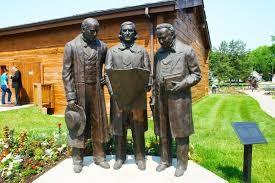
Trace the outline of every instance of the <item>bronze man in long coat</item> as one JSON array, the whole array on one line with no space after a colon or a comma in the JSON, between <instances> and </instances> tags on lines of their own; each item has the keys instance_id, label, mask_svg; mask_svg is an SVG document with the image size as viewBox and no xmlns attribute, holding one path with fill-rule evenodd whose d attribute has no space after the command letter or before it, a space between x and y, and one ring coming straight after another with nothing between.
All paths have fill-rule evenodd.
<instances>
[{"instance_id":1,"label":"bronze man in long coat","mask_svg":"<svg viewBox=\"0 0 275 183\"><path fill-rule=\"evenodd\" d=\"M130 111L127 111L119 108L113 96L111 96L111 119L112 131L115 139L116 151L116 161L114 165L114 169L119 169L122 165L126 159L126 146L127 130L128 126L132 131L132 134L134 143L136 163L139 169L143 170L146 168L145 159L145 144L144 133L147 129L147 115L146 110L142 109L134 109ZM146 50L142 47L136 44L135 41L137 37L137 33L133 22L125 22L121 24L120 36L121 43L109 49L107 53L105 66L105 70L114 69L123 69L125 70L135 68L141 68L150 71L150 63L149 56ZM146 100L146 97L143 99ZM131 87L135 87L134 85Z\"/></svg>"},{"instance_id":2,"label":"bronze man in long coat","mask_svg":"<svg viewBox=\"0 0 275 183\"><path fill-rule=\"evenodd\" d=\"M74 171L78 173L82 170L83 162L83 151L85 147L85 141L91 137L93 144L93 153L95 164L96 164L104 168L110 168L109 164L105 160L105 155L103 147L103 143L107 141L108 136L107 125L107 117L103 91L102 87L104 84L104 80L102 76L102 68L105 60L107 49L106 44L96 38L99 28L99 24L97 20L92 18L87 18L82 23L81 27L82 31L77 37L65 45L64 54L63 69L62 76L67 100L69 108L76 108L75 105L83 106L86 116L86 125L83 135L77 136L69 133L69 145L72 146L72 154L74 167Z\"/></svg>"},{"instance_id":3,"label":"bronze man in long coat","mask_svg":"<svg viewBox=\"0 0 275 183\"><path fill-rule=\"evenodd\" d=\"M184 44L176 39L175 31L171 24L164 23L157 26L156 32L161 48L157 51L155 55L153 75L153 110L155 126L155 133L160 136L160 143L161 161L156 170L158 171L162 171L171 165L172 158L171 155L171 150L172 138L176 138L177 154L177 166L175 176L182 176L187 168L188 159L189 137L194 131L192 119L192 106L191 87L197 84L201 78L201 73L195 52L190 46Z\"/></svg>"}]
</instances>

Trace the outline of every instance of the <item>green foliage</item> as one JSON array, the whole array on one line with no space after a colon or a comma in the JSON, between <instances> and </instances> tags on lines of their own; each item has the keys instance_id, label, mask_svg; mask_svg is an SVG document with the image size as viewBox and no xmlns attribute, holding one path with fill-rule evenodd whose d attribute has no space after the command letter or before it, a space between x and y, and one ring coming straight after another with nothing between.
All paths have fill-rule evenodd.
<instances>
[{"instance_id":1,"label":"green foliage","mask_svg":"<svg viewBox=\"0 0 275 183\"><path fill-rule=\"evenodd\" d=\"M233 40L229 42L223 41L222 41L218 49L214 48L212 52L210 52L209 58L210 62L209 66L210 70L214 77L215 77L220 81L242 80L246 80L251 72L251 68L248 61L247 56L246 44L243 42L239 40L235 41Z\"/></svg>"},{"instance_id":2,"label":"green foliage","mask_svg":"<svg viewBox=\"0 0 275 183\"><path fill-rule=\"evenodd\" d=\"M275 45L275 35L272 35L271 37L272 45Z\"/></svg>"},{"instance_id":3,"label":"green foliage","mask_svg":"<svg viewBox=\"0 0 275 183\"><path fill-rule=\"evenodd\" d=\"M275 35L273 36L271 36L272 44L270 47L270 48L272 55L272 62L271 60L272 66L272 71L271 71L274 75L275 71Z\"/></svg>"},{"instance_id":4,"label":"green foliage","mask_svg":"<svg viewBox=\"0 0 275 183\"><path fill-rule=\"evenodd\" d=\"M253 69L257 71L258 73L262 73L263 75L263 79L265 80L269 80L271 79L272 67L275 67L275 42L273 46L261 46L250 52L249 56L248 58L253 67Z\"/></svg>"},{"instance_id":5,"label":"green foliage","mask_svg":"<svg viewBox=\"0 0 275 183\"><path fill-rule=\"evenodd\" d=\"M268 80L268 81L272 79L272 76L275 72L275 36L271 36L272 45L270 46L261 46L251 51L248 58L253 67L253 70L255 70L259 73L262 73L263 75L263 79Z\"/></svg>"}]
</instances>

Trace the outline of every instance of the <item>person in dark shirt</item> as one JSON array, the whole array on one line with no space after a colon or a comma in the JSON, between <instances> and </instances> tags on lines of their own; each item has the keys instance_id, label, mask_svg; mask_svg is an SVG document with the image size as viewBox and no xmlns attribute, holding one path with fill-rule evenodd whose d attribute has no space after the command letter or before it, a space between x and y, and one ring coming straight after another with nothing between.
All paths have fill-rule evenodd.
<instances>
[{"instance_id":1,"label":"person in dark shirt","mask_svg":"<svg viewBox=\"0 0 275 183\"><path fill-rule=\"evenodd\" d=\"M22 105L20 103L20 91L22 87L21 74L21 73L16 66L13 66L11 70L12 70L13 74L11 77L12 81L12 88L16 89L15 90L16 104L16 106Z\"/></svg>"}]
</instances>

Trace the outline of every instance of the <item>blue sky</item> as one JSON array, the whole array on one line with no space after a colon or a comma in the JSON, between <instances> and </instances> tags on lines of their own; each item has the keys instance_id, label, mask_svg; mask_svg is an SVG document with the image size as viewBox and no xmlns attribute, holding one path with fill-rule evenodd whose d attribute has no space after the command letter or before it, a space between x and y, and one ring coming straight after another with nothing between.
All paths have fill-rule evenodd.
<instances>
[{"instance_id":1,"label":"blue sky","mask_svg":"<svg viewBox=\"0 0 275 183\"><path fill-rule=\"evenodd\" d=\"M239 39L247 43L247 49L254 49L259 46L271 44L271 35L275 35L275 0L208 0L204 0L205 8L212 45L213 47L218 47L221 41L226 40L227 41ZM47 20L85 13L93 11L130 6L152 2L158 2L159 0L90 0L49 0L45 1L33 0L6 0L1 2L0 11L0 28Z\"/></svg>"},{"instance_id":2,"label":"blue sky","mask_svg":"<svg viewBox=\"0 0 275 183\"><path fill-rule=\"evenodd\" d=\"M247 43L247 48L254 49L259 46L264 45L271 45L271 35L275 35L275 0L210 0L204 0L206 14L211 38L212 46L218 47L221 41L224 40L229 41L233 39L235 40L239 39Z\"/></svg>"}]
</instances>

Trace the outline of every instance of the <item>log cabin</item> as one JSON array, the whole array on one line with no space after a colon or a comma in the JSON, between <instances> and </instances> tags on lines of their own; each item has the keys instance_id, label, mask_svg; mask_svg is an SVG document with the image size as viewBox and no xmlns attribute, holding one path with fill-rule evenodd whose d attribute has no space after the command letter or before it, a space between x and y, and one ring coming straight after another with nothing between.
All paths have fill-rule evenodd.
<instances>
[{"instance_id":1,"label":"log cabin","mask_svg":"<svg viewBox=\"0 0 275 183\"><path fill-rule=\"evenodd\" d=\"M145 47L148 51L152 60L156 51L160 46L154 33L156 25L164 22L173 24L176 30L177 38L186 44L190 45L195 49L203 75L201 82L192 89L193 102L208 94L208 53L211 48L211 43L204 8L203 0L167 0L158 2L143 4L130 7L126 7L108 10L101 10L73 16L39 22L16 26L3 28L0 29L0 61L1 71L6 68L10 70L13 65L17 66L22 74L23 88L21 94L21 103L41 103L42 107L46 107L54 114L63 114L67 103L65 97L61 73L62 71L64 45L80 33L81 22L86 18L91 17L98 19L100 26L98 38L105 42L108 47L114 46L119 42L118 35L121 23L125 21L133 21L136 25L138 36L137 43ZM106 88L104 88L107 107L109 109L109 96Z\"/></svg>"}]
</instances>

